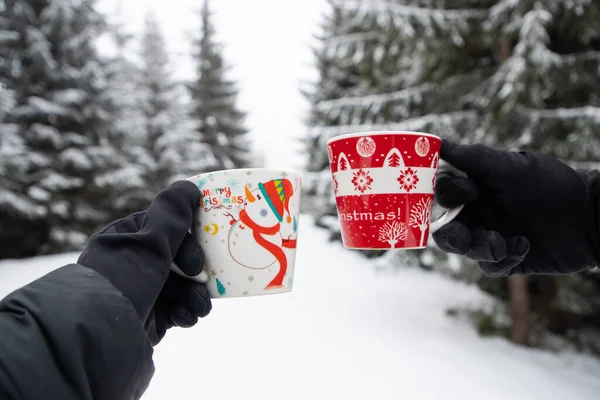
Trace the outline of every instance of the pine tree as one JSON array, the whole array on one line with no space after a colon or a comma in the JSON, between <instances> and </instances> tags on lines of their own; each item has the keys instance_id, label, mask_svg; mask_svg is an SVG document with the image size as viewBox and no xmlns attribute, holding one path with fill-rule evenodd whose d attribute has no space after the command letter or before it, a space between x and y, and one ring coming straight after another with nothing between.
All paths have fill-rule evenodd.
<instances>
[{"instance_id":1,"label":"pine tree","mask_svg":"<svg viewBox=\"0 0 600 400\"><path fill-rule=\"evenodd\" d=\"M170 161L177 158L178 149L164 145L173 140L166 137L176 130L182 116L181 107L177 107L178 100L176 90L176 86L172 79L169 59L164 38L157 22L152 14L146 14L144 30L141 40L141 51L142 67L139 85L143 93L142 108L145 118L144 125L146 145L150 158L156 163L149 174L148 181L155 190L160 190L174 174L175 165ZM165 152L174 152L169 154Z\"/></svg>"},{"instance_id":2,"label":"pine tree","mask_svg":"<svg viewBox=\"0 0 600 400\"><path fill-rule=\"evenodd\" d=\"M481 124L489 138L502 147L542 151L575 164L600 161L600 100L596 93L599 87L597 76L600 63L600 29L595 21L600 13L600 3L576 0L565 2L536 2L528 0L514 1L501 0L491 8L488 18L489 33L496 48L498 63L494 73L469 94L471 104L482 113ZM541 314L549 328L567 324L564 316L593 318L600 313L600 308L592 305L600 295L600 291L591 294L584 313L567 299L578 291L595 284L598 279L594 274L587 273L576 277L552 278L552 286L547 279L536 277L511 277L506 282L511 301L510 310L513 321L511 337L516 342L528 344L530 340L530 309ZM532 288L542 287L556 287L555 291L542 290L548 295L541 301L531 296Z\"/></svg>"},{"instance_id":3,"label":"pine tree","mask_svg":"<svg viewBox=\"0 0 600 400\"><path fill-rule=\"evenodd\" d=\"M489 19L490 32L498 47L498 58L505 58L493 74L470 95L474 103L491 116L483 120L483 128L501 144L507 147L538 150L571 162L600 162L600 120L598 67L600 63L600 28L595 20L600 14L600 4L583 0L574 0L562 2L536 2L529 0L513 1L501 0L490 10Z\"/></svg>"},{"instance_id":4,"label":"pine tree","mask_svg":"<svg viewBox=\"0 0 600 400\"><path fill-rule=\"evenodd\" d=\"M312 106L307 122L310 127L309 133L304 141L307 160L304 193L305 203L313 208L316 213L316 224L332 230L332 239L340 239L339 224L329 222L336 216L336 208L329 168L329 162L325 144L329 136L323 133L323 129L343 124L344 116L329 113L320 106L346 97L358 92L367 93L370 85L361 81L370 73L368 67L371 63L363 48L358 54L364 56L366 61L361 63L352 58L353 43L363 36L360 32L362 19L355 20L352 12L337 6L334 1L328 0L332 10L326 17L316 38L321 43L313 51L319 73L319 80L304 93ZM375 51L377 42L372 37L365 48ZM342 169L348 168L343 158L340 162ZM364 73L360 73L358 64L362 64ZM365 32L364 36L369 37L369 33Z\"/></svg>"},{"instance_id":5,"label":"pine tree","mask_svg":"<svg viewBox=\"0 0 600 400\"><path fill-rule=\"evenodd\" d=\"M11 114L14 105L14 93L10 90L2 83L0 83L0 121L4 122L6 120L6 116Z\"/></svg>"},{"instance_id":6,"label":"pine tree","mask_svg":"<svg viewBox=\"0 0 600 400\"><path fill-rule=\"evenodd\" d=\"M110 215L111 210L103 209L97 200L110 197L101 178L120 167L122 159L113 145L114 133L111 126L110 109L104 96L106 83L103 67L96 52L94 38L104 30L104 20L94 9L95 0L51 1L5 0L0 8L0 81L14 96L14 107L3 120L12 126L11 130L2 133L2 178L0 182L0 213L2 220L0 257L18 257L79 248L91 232Z\"/></svg>"},{"instance_id":7,"label":"pine tree","mask_svg":"<svg viewBox=\"0 0 600 400\"><path fill-rule=\"evenodd\" d=\"M316 54L321 79L309 95L312 105L307 142L309 181L315 184L307 189L330 187L325 142L332 136L357 131L392 129L426 131L457 141L472 143L478 142L508 149L531 149L557 156L574 165L587 168L600 165L598 74L600 42L600 26L595 23L600 13L600 3L583 0L541 2L532 0L492 0L486 1L452 0L429 2L374 0L368 2L330 0L332 11L321 38L321 46ZM526 323L513 326L512 339L524 343L528 341L530 310L558 324L555 315L591 319L600 315L600 310L593 305L600 293L591 289L598 280L593 273L552 280L559 288L534 297L528 296L536 287L540 294L549 282L540 277L491 281L483 277L475 263L440 252L433 244L429 249L419 252L398 252L386 255L387 260L438 269L478 284L500 298L513 297L512 313ZM312 190L318 197L318 221L323 225L335 215L335 207L323 199L331 194ZM588 302L576 293L577 288L588 295ZM464 266L457 271L450 264ZM587 310L583 317L580 306Z\"/></svg>"},{"instance_id":8,"label":"pine tree","mask_svg":"<svg viewBox=\"0 0 600 400\"><path fill-rule=\"evenodd\" d=\"M149 187L156 192L177 179L183 179L201 172L218 168L216 159L208 146L197 133L193 122L189 117L190 109L184 87L174 80L173 71L164 37L158 23L152 14L147 14L145 28L141 41L141 52L142 70L138 84L143 94L141 105L145 120L144 124L146 147L151 159L156 163L147 178Z\"/></svg>"},{"instance_id":9,"label":"pine tree","mask_svg":"<svg viewBox=\"0 0 600 400\"><path fill-rule=\"evenodd\" d=\"M400 158L398 154L394 153L395 154L392 154L389 160L389 165L387 166L394 167L399 167L400 165Z\"/></svg>"},{"instance_id":10,"label":"pine tree","mask_svg":"<svg viewBox=\"0 0 600 400\"><path fill-rule=\"evenodd\" d=\"M355 1L329 0L332 10L323 27L323 32L319 38L321 46L315 52L320 79L307 96L312 105L309 121L310 129L306 143L308 156L307 193L322 198L331 191L325 142L333 136L359 131L396 129L444 133L446 137L460 138L463 132L477 133L477 112L466 109L456 99L476 86L486 75L486 70L463 60L470 60L483 51L481 24L485 17L485 4L478 5L477 9L464 8L471 2L453 2L452 10L430 9L424 6L404 5L411 2L378 0L363 3ZM336 215L333 199L330 194L327 201L319 200L321 211L318 220ZM439 56L437 60L428 60L423 55L431 53Z\"/></svg>"},{"instance_id":11,"label":"pine tree","mask_svg":"<svg viewBox=\"0 0 600 400\"><path fill-rule=\"evenodd\" d=\"M225 287L217 277L216 282L218 292L220 295L224 295L226 291L226 289Z\"/></svg>"},{"instance_id":12,"label":"pine tree","mask_svg":"<svg viewBox=\"0 0 600 400\"><path fill-rule=\"evenodd\" d=\"M155 169L156 161L147 150L148 140L145 125L146 118L143 107L144 93L139 84L142 71L132 58L133 35L126 31L125 24L120 14L111 17L110 35L117 53L106 60L107 88L105 96L110 99L114 135L112 140L117 144L124 161L118 169L105 176L102 180L113 195L105 201L111 204L115 211L115 217L121 217L146 208L155 194L149 184L149 174Z\"/></svg>"},{"instance_id":13,"label":"pine tree","mask_svg":"<svg viewBox=\"0 0 600 400\"><path fill-rule=\"evenodd\" d=\"M341 159L340 162L340 170L344 170L348 169L347 161L345 159Z\"/></svg>"},{"instance_id":14,"label":"pine tree","mask_svg":"<svg viewBox=\"0 0 600 400\"><path fill-rule=\"evenodd\" d=\"M445 130L446 136L459 137L465 126L474 126L477 119L476 113L463 110L460 96L470 91L485 78L488 68L474 63L473 58L484 52L480 27L486 16L485 2L478 2L478 9L458 8L460 2L453 1L453 8L449 10L404 5L402 1L377 0L363 3L339 0L330 0L339 29L329 27L329 36L321 39L323 47L317 57L322 79L312 97L311 134L319 136L321 144L332 136L356 131L380 129L401 129L437 131ZM435 60L429 60L423 55L436 54Z\"/></svg>"},{"instance_id":15,"label":"pine tree","mask_svg":"<svg viewBox=\"0 0 600 400\"><path fill-rule=\"evenodd\" d=\"M211 151L216 159L216 168L221 169L238 168L248 166L250 162L250 143L248 137L248 132L244 125L245 114L236 107L237 91L234 82L226 79L225 74L227 69L223 59L221 48L215 41L215 32L212 22L212 15L209 8L209 1L205 0L202 12L202 36L196 43L197 80L190 85L193 107L191 114L197 123L197 132L201 138L202 142L209 146Z\"/></svg>"}]
</instances>

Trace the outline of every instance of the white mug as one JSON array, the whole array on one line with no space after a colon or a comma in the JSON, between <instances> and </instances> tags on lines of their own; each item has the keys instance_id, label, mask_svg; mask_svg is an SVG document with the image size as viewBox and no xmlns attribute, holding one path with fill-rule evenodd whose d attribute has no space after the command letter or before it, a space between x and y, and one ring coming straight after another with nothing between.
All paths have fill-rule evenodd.
<instances>
[{"instance_id":1,"label":"white mug","mask_svg":"<svg viewBox=\"0 0 600 400\"><path fill-rule=\"evenodd\" d=\"M212 298L226 298L265 295L292 291L299 223L301 176L295 173L278 169L251 168L218 171L196 175L187 179L197 185L201 193L200 203L194 218L192 233L206 254L203 272L195 277L188 277L173 264L172 270L179 274L207 285Z\"/></svg>"}]
</instances>

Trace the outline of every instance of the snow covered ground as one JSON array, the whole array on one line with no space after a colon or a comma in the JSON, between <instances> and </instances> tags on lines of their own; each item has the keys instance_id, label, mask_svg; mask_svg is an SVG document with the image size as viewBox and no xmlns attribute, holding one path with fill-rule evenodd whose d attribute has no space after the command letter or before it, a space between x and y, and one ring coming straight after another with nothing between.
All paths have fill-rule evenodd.
<instances>
[{"instance_id":1,"label":"snow covered ground","mask_svg":"<svg viewBox=\"0 0 600 400\"><path fill-rule=\"evenodd\" d=\"M408 269L393 275L375 274L373 266L358 254L326 241L327 234L312 225L310 217L303 215L297 260L295 287L292 293L253 298L215 300L213 312L194 328L171 330L155 351L156 375L143 400L162 400L168 397L180 399L368 399L555 400L592 400L600 397L600 362L580 355L569 353L556 354L517 347L504 340L479 338L467 323L444 316L447 306L483 304L489 300L479 290L431 273ZM62 264L74 261L78 255L70 254L24 260L0 262L0 298L12 289Z\"/></svg>"}]
</instances>

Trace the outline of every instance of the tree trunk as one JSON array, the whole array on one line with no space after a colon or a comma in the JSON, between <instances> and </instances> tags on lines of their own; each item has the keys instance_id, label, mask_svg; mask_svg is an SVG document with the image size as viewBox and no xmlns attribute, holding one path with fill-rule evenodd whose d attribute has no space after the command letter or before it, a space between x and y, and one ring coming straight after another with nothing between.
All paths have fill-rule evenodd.
<instances>
[{"instance_id":1,"label":"tree trunk","mask_svg":"<svg viewBox=\"0 0 600 400\"><path fill-rule=\"evenodd\" d=\"M425 237L425 233L427 229L427 226L422 226L420 227L421 233L420 242L420 246L423 246L424 241Z\"/></svg>"},{"instance_id":2,"label":"tree trunk","mask_svg":"<svg viewBox=\"0 0 600 400\"><path fill-rule=\"evenodd\" d=\"M511 338L513 342L523 345L529 345L529 323L530 303L528 289L528 280L526 276L510 276L508 279L508 284L510 307L510 313L512 321L511 334ZM510 57L512 50L512 44L510 39L502 39L499 44L499 50L500 58L503 62Z\"/></svg>"},{"instance_id":3,"label":"tree trunk","mask_svg":"<svg viewBox=\"0 0 600 400\"><path fill-rule=\"evenodd\" d=\"M530 306L528 288L528 281L526 276L518 275L508 277L508 282L510 302L510 313L512 321L511 338L513 342L523 345L529 345L529 318Z\"/></svg>"},{"instance_id":4,"label":"tree trunk","mask_svg":"<svg viewBox=\"0 0 600 400\"><path fill-rule=\"evenodd\" d=\"M511 56L512 50L512 44L510 40L510 39L505 38L500 41L499 46L500 59L504 62L506 60Z\"/></svg>"}]
</instances>

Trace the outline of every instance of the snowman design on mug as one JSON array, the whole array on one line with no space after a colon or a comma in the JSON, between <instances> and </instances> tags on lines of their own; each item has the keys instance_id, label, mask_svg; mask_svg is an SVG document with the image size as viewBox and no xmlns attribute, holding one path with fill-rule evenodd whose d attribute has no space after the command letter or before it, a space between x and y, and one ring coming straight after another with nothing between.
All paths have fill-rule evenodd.
<instances>
[{"instance_id":1,"label":"snowman design on mug","mask_svg":"<svg viewBox=\"0 0 600 400\"><path fill-rule=\"evenodd\" d=\"M228 245L230 255L238 264L250 269L265 269L277 262L280 270L264 289L275 289L283 287L283 281L287 271L287 257L283 248L296 249L296 239L289 236L284 238L280 230L286 213L285 223L294 223L293 231L296 232L296 221L289 214L289 201L294 193L292 183L287 179L275 179L258 184L258 189L251 190L245 185L245 195L244 208L240 211L238 221L230 214L226 214L231 218Z\"/></svg>"}]
</instances>

